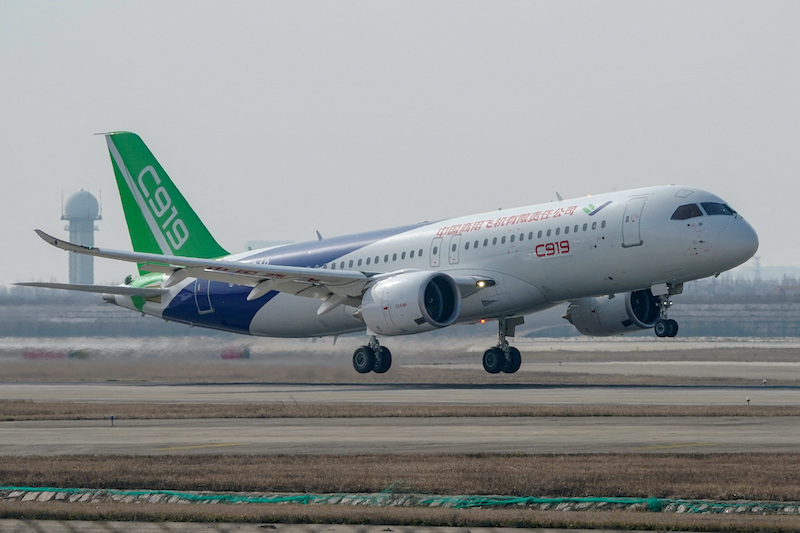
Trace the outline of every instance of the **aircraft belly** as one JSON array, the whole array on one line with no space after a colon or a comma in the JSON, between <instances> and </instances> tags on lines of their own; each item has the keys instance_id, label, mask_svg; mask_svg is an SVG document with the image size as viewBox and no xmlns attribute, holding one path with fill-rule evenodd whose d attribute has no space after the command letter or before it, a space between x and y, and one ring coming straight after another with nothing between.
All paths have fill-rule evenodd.
<instances>
[{"instance_id":1,"label":"aircraft belly","mask_svg":"<svg viewBox=\"0 0 800 533\"><path fill-rule=\"evenodd\" d=\"M323 315L316 315L322 301L311 298L299 297L280 293L257 311L250 324L250 334L261 336L294 338L301 337L334 335L364 330L365 324L353 316L354 308L342 305Z\"/></svg>"},{"instance_id":2,"label":"aircraft belly","mask_svg":"<svg viewBox=\"0 0 800 533\"><path fill-rule=\"evenodd\" d=\"M527 314L549 306L546 298L539 288L517 277L501 273L480 271L467 274L490 277L496 281L496 285L483 289L472 295L463 299L459 321L468 322L483 318L521 314Z\"/></svg>"}]
</instances>

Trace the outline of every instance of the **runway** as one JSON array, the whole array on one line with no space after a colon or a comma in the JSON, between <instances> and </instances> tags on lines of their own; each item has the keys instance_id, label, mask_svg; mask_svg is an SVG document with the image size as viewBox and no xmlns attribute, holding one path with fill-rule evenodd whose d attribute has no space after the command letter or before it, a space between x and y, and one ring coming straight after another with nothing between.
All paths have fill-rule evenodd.
<instances>
[{"instance_id":1,"label":"runway","mask_svg":"<svg viewBox=\"0 0 800 533\"><path fill-rule=\"evenodd\" d=\"M446 404L477 405L720 405L744 405L749 397L753 405L797 405L800 400L800 386L764 386L760 381L750 386L663 386L633 385L568 386L554 385L510 385L378 384L345 383L341 384L230 383L166 384L116 382L86 383L0 383L0 400L15 400L41 402L69 402L114 403L126 402L175 403L346 404L442 405Z\"/></svg>"},{"instance_id":2,"label":"runway","mask_svg":"<svg viewBox=\"0 0 800 533\"><path fill-rule=\"evenodd\" d=\"M262 454L469 453L580 453L683 452L687 453L796 452L800 444L800 420L796 417L598 417L530 418L524 417L468 418L239 419L159 420L116 421L112 428L109 421L45 421L5 422L0 425L0 455L108 454L185 454L189 453Z\"/></svg>"},{"instance_id":3,"label":"runway","mask_svg":"<svg viewBox=\"0 0 800 533\"><path fill-rule=\"evenodd\" d=\"M126 420L116 419L113 428L108 420L70 421L24 421L0 423L0 455L108 454L329 454L450 452L455 453L492 453L721 452L794 452L800 448L800 419L794 417L505 417L392 418ZM206 384L44 383L40 384L3 384L0 388L0 399L42 402L80 402L217 403L302 404L356 403L402 405L418 404L539 405L743 405L748 397L753 405L796 405L800 395L800 387L742 386L711 387L480 385L356 384Z\"/></svg>"}]
</instances>

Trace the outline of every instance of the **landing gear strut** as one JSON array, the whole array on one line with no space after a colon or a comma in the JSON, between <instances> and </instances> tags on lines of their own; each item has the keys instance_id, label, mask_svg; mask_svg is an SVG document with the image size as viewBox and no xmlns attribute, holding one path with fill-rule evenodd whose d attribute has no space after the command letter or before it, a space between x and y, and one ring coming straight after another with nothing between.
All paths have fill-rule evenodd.
<instances>
[{"instance_id":1,"label":"landing gear strut","mask_svg":"<svg viewBox=\"0 0 800 533\"><path fill-rule=\"evenodd\" d=\"M503 317L498 320L498 345L489 349L484 353L483 360L484 369L488 372L494 374L502 372L507 373L515 373L521 367L521 356L519 350L509 345L506 339L507 336L514 336L516 326L521 324L525 321L523 317Z\"/></svg>"},{"instance_id":2,"label":"landing gear strut","mask_svg":"<svg viewBox=\"0 0 800 533\"><path fill-rule=\"evenodd\" d=\"M669 294L658 297L659 313L659 319L656 321L653 329L657 337L674 337L677 335L679 327L676 321L667 317L668 309L673 305Z\"/></svg>"},{"instance_id":3,"label":"landing gear strut","mask_svg":"<svg viewBox=\"0 0 800 533\"><path fill-rule=\"evenodd\" d=\"M375 335L369 335L369 344L356 349L353 356L353 365L356 371L363 374L370 372L381 373L387 372L391 366L391 353L387 348L381 347Z\"/></svg>"}]
</instances>

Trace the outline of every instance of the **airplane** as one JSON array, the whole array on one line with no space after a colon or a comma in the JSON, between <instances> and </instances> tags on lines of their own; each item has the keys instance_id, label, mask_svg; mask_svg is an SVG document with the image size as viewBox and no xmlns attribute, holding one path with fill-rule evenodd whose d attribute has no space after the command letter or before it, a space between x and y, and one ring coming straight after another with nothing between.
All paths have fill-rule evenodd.
<instances>
[{"instance_id":1,"label":"airplane","mask_svg":"<svg viewBox=\"0 0 800 533\"><path fill-rule=\"evenodd\" d=\"M71 252L138 264L139 275L118 286L26 282L21 285L102 293L105 301L168 321L250 335L274 337L325 337L366 330L367 343L354 350L353 365L357 373L385 373L392 365L392 354L377 338L413 334L460 324L498 320L498 342L484 352L482 363L488 373L515 373L521 366L520 352L507 341L529 314L567 302L566 319L584 335L607 336L652 328L658 337L675 337L679 324L667 316L674 295L681 293L686 282L718 275L743 263L755 255L759 242L755 230L719 196L697 188L677 185L646 187L485 213L356 234L289 244L231 254L219 245L139 136L125 131L105 135L134 251L89 247L65 241L36 229L37 235L53 246Z\"/></svg>"}]
</instances>

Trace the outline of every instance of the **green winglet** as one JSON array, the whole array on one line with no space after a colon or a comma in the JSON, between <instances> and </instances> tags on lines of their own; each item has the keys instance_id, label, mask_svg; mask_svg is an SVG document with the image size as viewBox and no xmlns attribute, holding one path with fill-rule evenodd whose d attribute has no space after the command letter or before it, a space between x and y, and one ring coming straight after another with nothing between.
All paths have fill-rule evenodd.
<instances>
[{"instance_id":1,"label":"green winglet","mask_svg":"<svg viewBox=\"0 0 800 533\"><path fill-rule=\"evenodd\" d=\"M214 258L228 255L227 251L219 245L139 136L129 132L117 132L105 134L134 251L198 258ZM140 272L147 272L140 264Z\"/></svg>"}]
</instances>

